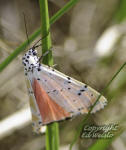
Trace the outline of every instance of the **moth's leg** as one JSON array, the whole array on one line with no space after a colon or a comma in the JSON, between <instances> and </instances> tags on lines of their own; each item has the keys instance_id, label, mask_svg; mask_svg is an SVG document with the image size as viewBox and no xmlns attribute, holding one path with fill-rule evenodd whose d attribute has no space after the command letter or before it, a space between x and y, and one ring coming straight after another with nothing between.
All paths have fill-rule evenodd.
<instances>
[{"instance_id":1,"label":"moth's leg","mask_svg":"<svg viewBox=\"0 0 126 150\"><path fill-rule=\"evenodd\" d=\"M51 68L54 68L59 65L55 64L51 66L53 67Z\"/></svg>"},{"instance_id":2,"label":"moth's leg","mask_svg":"<svg viewBox=\"0 0 126 150\"><path fill-rule=\"evenodd\" d=\"M51 52L53 50L52 47L43 54L42 55L39 59L39 62L42 61L43 57L44 57L50 53L48 52Z\"/></svg>"},{"instance_id":3,"label":"moth's leg","mask_svg":"<svg viewBox=\"0 0 126 150\"><path fill-rule=\"evenodd\" d=\"M50 48L51 49L46 51L44 54L42 54L42 56L39 58L39 62L40 62L40 60L42 60L44 56L44 57L49 54L50 51L52 51L53 49L52 47ZM55 68L57 66L57 64L55 64L51 66L52 68ZM50 66L49 67L50 67Z\"/></svg>"},{"instance_id":4,"label":"moth's leg","mask_svg":"<svg viewBox=\"0 0 126 150\"><path fill-rule=\"evenodd\" d=\"M45 57L48 53L49 55L49 51L50 52L54 49L52 47L43 54L42 55L41 57Z\"/></svg>"}]
</instances>

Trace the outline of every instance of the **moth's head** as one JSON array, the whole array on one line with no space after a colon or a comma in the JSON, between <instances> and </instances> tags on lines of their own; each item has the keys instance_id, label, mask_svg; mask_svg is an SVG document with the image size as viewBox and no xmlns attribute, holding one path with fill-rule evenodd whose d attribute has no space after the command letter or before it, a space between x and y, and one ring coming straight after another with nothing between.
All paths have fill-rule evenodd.
<instances>
[{"instance_id":1,"label":"moth's head","mask_svg":"<svg viewBox=\"0 0 126 150\"><path fill-rule=\"evenodd\" d=\"M39 64L39 58L37 56L37 51L31 48L32 49L29 49L27 53L23 56L22 61L23 64L26 71L32 71L35 66L36 68Z\"/></svg>"}]
</instances>

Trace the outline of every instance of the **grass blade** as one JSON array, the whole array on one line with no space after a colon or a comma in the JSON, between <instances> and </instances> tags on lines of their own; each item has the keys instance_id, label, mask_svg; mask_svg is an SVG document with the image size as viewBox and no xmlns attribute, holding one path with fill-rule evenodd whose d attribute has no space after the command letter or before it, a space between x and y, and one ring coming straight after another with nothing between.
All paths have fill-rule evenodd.
<instances>
[{"instance_id":1,"label":"grass blade","mask_svg":"<svg viewBox=\"0 0 126 150\"><path fill-rule=\"evenodd\" d=\"M126 1L124 0L120 0L119 8L118 9L116 13L115 18L116 19L118 23L125 21L126 17Z\"/></svg>"},{"instance_id":2,"label":"grass blade","mask_svg":"<svg viewBox=\"0 0 126 150\"><path fill-rule=\"evenodd\" d=\"M42 52L43 54L51 48L51 39L49 31L50 29L49 17L48 6L48 1L46 0L39 0L40 9L41 23L41 32L42 36L46 37L42 39L43 46L42 47ZM55 122L49 125L47 125L46 134L46 150L58 150L59 148L59 130L58 123ZM53 64L52 52L50 50L50 53L43 58L43 63L48 65L50 66L54 65ZM48 36L45 36L46 35Z\"/></svg>"},{"instance_id":3,"label":"grass blade","mask_svg":"<svg viewBox=\"0 0 126 150\"><path fill-rule=\"evenodd\" d=\"M48 50L51 48L51 39L49 30L50 30L49 15L48 9L48 5L47 0L39 0L40 9L41 25L41 31L42 37L46 37L42 39L42 44L43 42L42 47L42 52L43 54ZM49 65L53 65L53 62L52 53L50 50L50 53L43 58L43 63Z\"/></svg>"},{"instance_id":4,"label":"grass blade","mask_svg":"<svg viewBox=\"0 0 126 150\"><path fill-rule=\"evenodd\" d=\"M59 126L57 122L54 122L54 123L47 126L46 133L46 150L58 150L59 148Z\"/></svg>"}]
</instances>

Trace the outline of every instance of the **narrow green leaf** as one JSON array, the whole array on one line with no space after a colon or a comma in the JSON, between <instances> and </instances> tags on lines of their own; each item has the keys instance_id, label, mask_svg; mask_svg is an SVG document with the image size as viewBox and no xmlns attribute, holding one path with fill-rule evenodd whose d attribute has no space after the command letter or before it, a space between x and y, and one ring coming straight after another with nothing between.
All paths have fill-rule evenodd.
<instances>
[{"instance_id":1,"label":"narrow green leaf","mask_svg":"<svg viewBox=\"0 0 126 150\"><path fill-rule=\"evenodd\" d=\"M125 20L126 18L126 0L120 0L119 8L118 9L116 13L115 18L117 21L118 22L120 23L121 22Z\"/></svg>"},{"instance_id":2,"label":"narrow green leaf","mask_svg":"<svg viewBox=\"0 0 126 150\"><path fill-rule=\"evenodd\" d=\"M49 30L50 30L49 16L48 7L48 1L46 0L39 0L40 9L41 23L41 35L45 37L45 38L42 39L43 46L42 47L42 53L44 53L49 50L50 50L51 47L51 39ZM59 148L59 130L58 123L54 123L56 122L53 123L49 125L47 125L46 134L46 150L58 150ZM52 66L53 64L52 52L50 51L50 53L43 58L43 63L48 65Z\"/></svg>"},{"instance_id":3,"label":"narrow green leaf","mask_svg":"<svg viewBox=\"0 0 126 150\"><path fill-rule=\"evenodd\" d=\"M50 32L50 25L49 20L48 5L47 0L39 0L40 9L41 23L42 27L41 25L41 33L42 37L46 37L42 39L42 44L43 42L42 47L42 51L43 55L47 50L50 50L51 46L51 41L50 34L49 30ZM51 52L43 58L43 63L49 65L53 65L53 63L52 52Z\"/></svg>"}]
</instances>

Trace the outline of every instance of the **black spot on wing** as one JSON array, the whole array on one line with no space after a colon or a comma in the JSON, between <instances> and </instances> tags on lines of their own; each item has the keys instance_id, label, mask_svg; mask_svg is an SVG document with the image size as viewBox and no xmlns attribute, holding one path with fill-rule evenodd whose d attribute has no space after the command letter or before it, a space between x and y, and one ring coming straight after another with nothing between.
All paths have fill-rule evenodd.
<instances>
[{"instance_id":1,"label":"black spot on wing","mask_svg":"<svg viewBox=\"0 0 126 150\"><path fill-rule=\"evenodd\" d=\"M56 90L53 90L53 92L56 92Z\"/></svg>"},{"instance_id":2,"label":"black spot on wing","mask_svg":"<svg viewBox=\"0 0 126 150\"><path fill-rule=\"evenodd\" d=\"M70 84L72 82L68 80L66 80L65 79L64 84Z\"/></svg>"},{"instance_id":3,"label":"black spot on wing","mask_svg":"<svg viewBox=\"0 0 126 150\"><path fill-rule=\"evenodd\" d=\"M66 78L69 80L72 78L68 77Z\"/></svg>"},{"instance_id":4,"label":"black spot on wing","mask_svg":"<svg viewBox=\"0 0 126 150\"><path fill-rule=\"evenodd\" d=\"M83 86L86 88L87 88L87 85Z\"/></svg>"},{"instance_id":5,"label":"black spot on wing","mask_svg":"<svg viewBox=\"0 0 126 150\"><path fill-rule=\"evenodd\" d=\"M80 92L84 92L86 90L82 89L81 88Z\"/></svg>"},{"instance_id":6,"label":"black spot on wing","mask_svg":"<svg viewBox=\"0 0 126 150\"><path fill-rule=\"evenodd\" d=\"M81 93L87 91L87 85L84 85L86 86L81 87L79 91L79 93Z\"/></svg>"},{"instance_id":7,"label":"black spot on wing","mask_svg":"<svg viewBox=\"0 0 126 150\"><path fill-rule=\"evenodd\" d=\"M60 91L62 92L63 91L63 87Z\"/></svg>"},{"instance_id":8,"label":"black spot on wing","mask_svg":"<svg viewBox=\"0 0 126 150\"><path fill-rule=\"evenodd\" d=\"M38 67L38 71L41 71L40 67L39 69Z\"/></svg>"},{"instance_id":9,"label":"black spot on wing","mask_svg":"<svg viewBox=\"0 0 126 150\"><path fill-rule=\"evenodd\" d=\"M81 93L81 92L79 92L78 94L80 97Z\"/></svg>"},{"instance_id":10,"label":"black spot on wing","mask_svg":"<svg viewBox=\"0 0 126 150\"><path fill-rule=\"evenodd\" d=\"M71 83L71 81L66 82L69 83Z\"/></svg>"}]
</instances>

